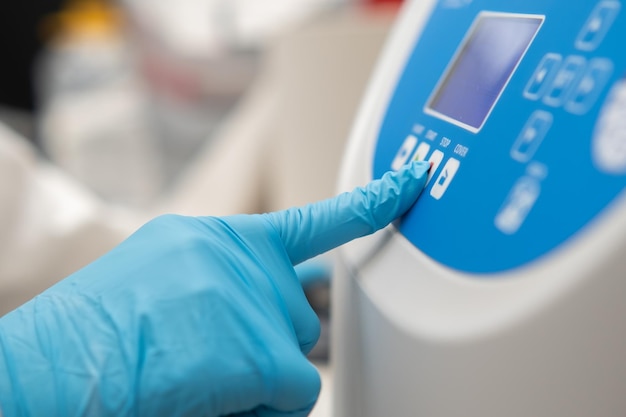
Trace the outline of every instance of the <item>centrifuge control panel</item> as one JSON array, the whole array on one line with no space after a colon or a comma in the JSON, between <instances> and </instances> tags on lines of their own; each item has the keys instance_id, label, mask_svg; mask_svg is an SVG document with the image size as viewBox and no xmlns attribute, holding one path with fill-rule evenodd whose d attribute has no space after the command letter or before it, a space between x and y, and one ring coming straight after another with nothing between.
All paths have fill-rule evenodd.
<instances>
[{"instance_id":1,"label":"centrifuge control panel","mask_svg":"<svg viewBox=\"0 0 626 417\"><path fill-rule=\"evenodd\" d=\"M457 1L443 0L438 3L406 62L382 122L375 147L373 173L376 178L415 159L432 161L428 185L417 203L399 224L399 231L418 248L437 262L460 271L484 275L513 269L540 259L586 228L622 193L626 182L626 60L624 42L626 35L626 18L621 0L582 1L575 6L561 0Z\"/></svg>"}]
</instances>

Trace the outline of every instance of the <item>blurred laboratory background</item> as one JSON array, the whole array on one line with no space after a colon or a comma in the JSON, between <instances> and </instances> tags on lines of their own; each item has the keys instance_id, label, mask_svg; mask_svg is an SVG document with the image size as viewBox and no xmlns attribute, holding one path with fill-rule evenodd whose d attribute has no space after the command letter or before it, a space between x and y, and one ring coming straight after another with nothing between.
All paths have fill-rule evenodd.
<instances>
[{"instance_id":1,"label":"blurred laboratory background","mask_svg":"<svg viewBox=\"0 0 626 417\"><path fill-rule=\"evenodd\" d=\"M2 120L34 143L43 155L107 202L132 208L151 209L165 200L181 198L197 213L254 211L277 208L293 203L280 187L320 190L313 198L327 196L329 189L321 190L319 176L327 172L333 177L349 122L393 11L393 2L352 2L337 0L275 0L268 2L213 0L39 0L36 7L9 5L2 41L15 57L2 67ZM193 196L169 196L188 192L182 184L204 178L184 178L202 152L219 155L223 150L222 136L241 156L227 162L247 170L260 169L266 172L246 178L247 187L232 182L233 165L218 179L225 184L216 189L210 182L193 192L208 191L201 201L187 202ZM288 184L302 176L284 177L285 172L271 173L269 167L303 170L311 166L303 183ZM226 124L236 118L238 127L242 132L227 131ZM265 177L269 189L259 189L261 176ZM201 171L205 169L215 161L202 160ZM269 143L281 136L290 136L279 144ZM241 149L231 144L235 140L246 141ZM304 158L304 144L314 152ZM312 161L302 167L300 159Z\"/></svg>"},{"instance_id":2,"label":"blurred laboratory background","mask_svg":"<svg viewBox=\"0 0 626 417\"><path fill-rule=\"evenodd\" d=\"M401 2L362 0L36 0L32 2L8 2L4 7L0 29L5 59L0 69L0 316L115 246L147 219L166 212L194 215L216 215L271 211L334 196L337 173L351 124L377 57ZM322 363L327 359L328 299L329 285L311 285L307 294L323 322L323 337L311 356ZM322 402L316 412L328 407Z\"/></svg>"}]
</instances>

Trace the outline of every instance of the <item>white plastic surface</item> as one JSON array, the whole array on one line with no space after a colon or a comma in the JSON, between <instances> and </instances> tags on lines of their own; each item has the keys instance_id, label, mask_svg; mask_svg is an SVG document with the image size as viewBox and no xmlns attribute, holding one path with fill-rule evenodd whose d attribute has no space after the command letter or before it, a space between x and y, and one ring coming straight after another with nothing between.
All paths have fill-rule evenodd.
<instances>
[{"instance_id":1,"label":"white plastic surface","mask_svg":"<svg viewBox=\"0 0 626 417\"><path fill-rule=\"evenodd\" d=\"M626 240L626 196L622 195L597 219L560 247L526 267L496 276L483 277L459 272L437 263L419 251L391 226L373 236L355 241L341 248L339 267L333 289L333 361L335 365L334 417L417 416L441 417L550 416L625 416L626 403L622 388L626 385L626 330L622 323L626 309L623 302L626 291ZM373 149L386 107L405 62L434 2L417 0L407 4L382 57L359 114L345 156L340 185L342 191L370 181Z\"/></svg>"}]
</instances>

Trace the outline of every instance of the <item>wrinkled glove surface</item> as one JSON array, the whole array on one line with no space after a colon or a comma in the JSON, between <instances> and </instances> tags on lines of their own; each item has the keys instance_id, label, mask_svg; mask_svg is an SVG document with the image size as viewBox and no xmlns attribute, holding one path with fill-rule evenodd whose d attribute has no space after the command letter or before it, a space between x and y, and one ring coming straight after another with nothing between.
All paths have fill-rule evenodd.
<instances>
[{"instance_id":1,"label":"wrinkled glove surface","mask_svg":"<svg viewBox=\"0 0 626 417\"><path fill-rule=\"evenodd\" d=\"M293 265L355 238L372 233L399 217L414 203L424 186L429 164L415 163L347 194L306 206L268 214L221 217L188 217L165 215L150 221L112 251L0 319L0 403L5 417L22 416L70 417L75 416L216 416L306 417L314 405L320 389L320 377L305 356L315 344L319 335L319 322L306 300Z\"/></svg>"}]
</instances>

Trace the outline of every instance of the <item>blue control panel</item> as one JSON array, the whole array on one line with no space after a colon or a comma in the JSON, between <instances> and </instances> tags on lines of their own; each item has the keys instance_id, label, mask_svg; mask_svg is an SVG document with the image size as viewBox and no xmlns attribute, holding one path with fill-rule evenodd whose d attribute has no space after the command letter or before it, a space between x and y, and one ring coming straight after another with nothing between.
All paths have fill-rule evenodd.
<instances>
[{"instance_id":1,"label":"blue control panel","mask_svg":"<svg viewBox=\"0 0 626 417\"><path fill-rule=\"evenodd\" d=\"M561 0L479 0L460 2L441 0L435 8L408 60L391 99L378 136L373 164L374 177L378 177L415 159L430 160L433 165L428 183L420 199L399 224L400 232L419 249L436 261L454 270L479 274L492 274L517 268L542 258L587 227L622 193L626 184L626 57L624 43L626 36L626 15L621 0L583 1L573 6Z\"/></svg>"}]
</instances>

